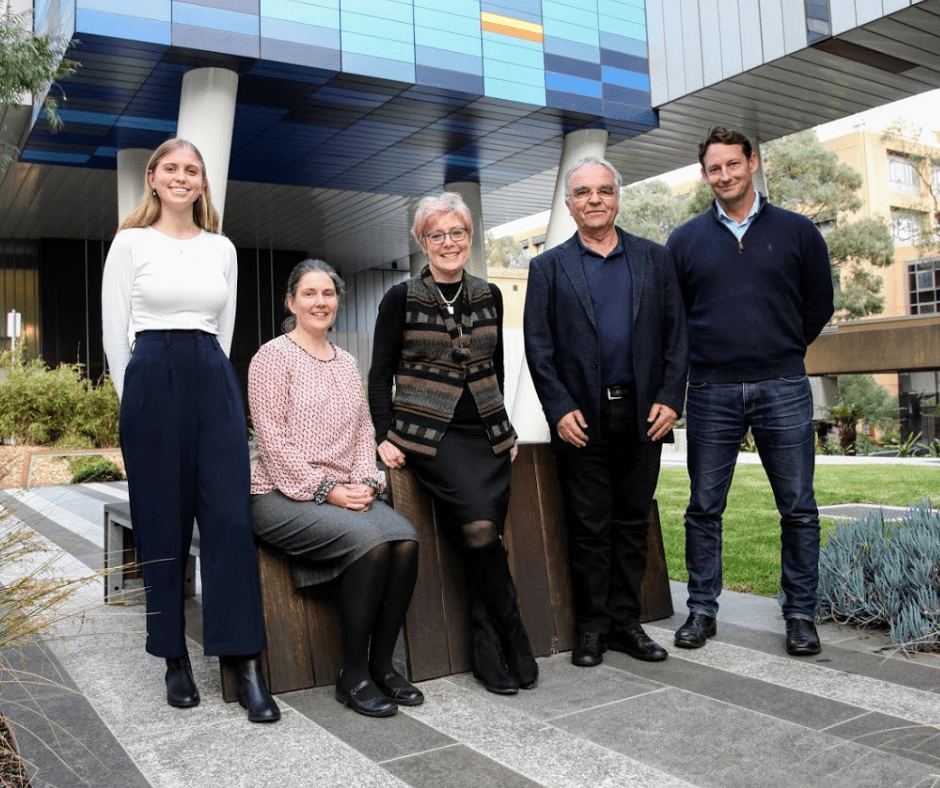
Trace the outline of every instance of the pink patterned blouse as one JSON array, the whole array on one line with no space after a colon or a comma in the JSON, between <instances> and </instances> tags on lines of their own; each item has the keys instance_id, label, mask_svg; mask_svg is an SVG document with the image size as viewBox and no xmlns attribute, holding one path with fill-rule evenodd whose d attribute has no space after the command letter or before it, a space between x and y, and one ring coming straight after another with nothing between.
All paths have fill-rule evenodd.
<instances>
[{"instance_id":1,"label":"pink patterned blouse","mask_svg":"<svg viewBox=\"0 0 940 788\"><path fill-rule=\"evenodd\" d=\"M250 363L248 392L251 414L258 441L258 462L252 477L251 494L260 494L276 489L292 499L324 502L327 494L337 483L366 483L381 491L382 487L375 461L374 431L357 368L351 355L333 345L335 354L332 360L322 361L309 354L287 335L282 335L263 345Z\"/></svg>"}]
</instances>

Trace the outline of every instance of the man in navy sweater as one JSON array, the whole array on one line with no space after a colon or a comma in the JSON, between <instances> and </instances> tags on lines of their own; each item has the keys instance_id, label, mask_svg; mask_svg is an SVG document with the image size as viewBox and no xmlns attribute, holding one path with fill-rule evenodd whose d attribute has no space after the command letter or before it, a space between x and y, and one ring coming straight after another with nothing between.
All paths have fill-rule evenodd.
<instances>
[{"instance_id":1,"label":"man in navy sweater","mask_svg":"<svg viewBox=\"0 0 940 788\"><path fill-rule=\"evenodd\" d=\"M716 197L708 210L673 231L666 246L674 255L688 320L690 365L687 396L688 462L692 493L685 517L689 618L674 636L678 647L699 648L716 633L717 600L722 588L722 519L741 441L750 427L781 516L781 581L788 653L800 656L820 653L820 643L814 624L818 586L819 522L813 487L815 437L812 422L813 404L804 362L805 351L833 314L833 284L827 248L821 233L808 218L772 205L753 186L751 177L760 165L747 137L717 126L698 148L703 177Z\"/></svg>"}]
</instances>

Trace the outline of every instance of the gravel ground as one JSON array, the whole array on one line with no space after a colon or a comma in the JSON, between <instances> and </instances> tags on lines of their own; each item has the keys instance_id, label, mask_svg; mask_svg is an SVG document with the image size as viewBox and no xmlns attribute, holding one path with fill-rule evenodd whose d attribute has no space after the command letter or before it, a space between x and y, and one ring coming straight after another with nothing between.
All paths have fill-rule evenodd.
<instances>
[{"instance_id":1,"label":"gravel ground","mask_svg":"<svg viewBox=\"0 0 940 788\"><path fill-rule=\"evenodd\" d=\"M0 489L15 489L22 485L22 475L30 453L41 447L0 445ZM70 483L72 476L66 457L42 456L33 459L32 472L29 486L44 486ZM123 470L123 459L119 451L114 449L102 450L102 455L116 464Z\"/></svg>"}]
</instances>

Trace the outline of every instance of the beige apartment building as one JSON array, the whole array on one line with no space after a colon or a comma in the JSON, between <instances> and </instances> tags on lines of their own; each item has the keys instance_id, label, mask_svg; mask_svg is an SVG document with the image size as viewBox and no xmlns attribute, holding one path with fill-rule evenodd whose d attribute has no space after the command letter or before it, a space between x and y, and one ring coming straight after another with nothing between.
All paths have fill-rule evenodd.
<instances>
[{"instance_id":1,"label":"beige apartment building","mask_svg":"<svg viewBox=\"0 0 940 788\"><path fill-rule=\"evenodd\" d=\"M884 310L881 317L936 313L940 298L940 246L923 244L924 234L936 236L937 199L940 195L940 162L934 164L940 157L940 134L932 132L933 144L890 135L882 131L862 129L822 143L824 147L836 153L840 159L861 174L863 179L861 194L863 204L857 215L865 217L880 218L889 223L895 243L895 264L889 268L876 271L883 281Z\"/></svg>"},{"instance_id":2,"label":"beige apartment building","mask_svg":"<svg viewBox=\"0 0 940 788\"><path fill-rule=\"evenodd\" d=\"M913 315L932 315L940 311L940 244L929 242L937 239L940 190L940 132L924 133L919 140L878 130L861 129L824 142L824 146L862 175L860 216L884 219L889 225L895 245L895 263L888 268L875 271L883 280L884 311L880 316L860 322ZM922 433L922 440L931 441L938 437L937 407L940 390L940 359L936 359L938 370L900 371L895 375L876 375L877 379L899 398L902 435Z\"/></svg>"}]
</instances>

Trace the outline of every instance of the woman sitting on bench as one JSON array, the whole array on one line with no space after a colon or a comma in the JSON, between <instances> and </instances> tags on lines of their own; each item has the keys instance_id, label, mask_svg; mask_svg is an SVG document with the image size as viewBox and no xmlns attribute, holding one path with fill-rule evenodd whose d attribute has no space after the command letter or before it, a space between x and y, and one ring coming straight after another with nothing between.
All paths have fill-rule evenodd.
<instances>
[{"instance_id":1,"label":"woman sitting on bench","mask_svg":"<svg viewBox=\"0 0 940 788\"><path fill-rule=\"evenodd\" d=\"M344 664L336 681L336 699L361 714L380 718L396 713L398 705L418 705L424 701L422 693L395 670L391 659L416 582L418 554L417 536L409 521L375 498L382 488L375 462L374 433L356 364L350 355L327 340L345 284L332 267L319 260L306 260L296 266L289 278L286 307L292 314L284 323L285 334L263 345L251 362L249 374L249 404L258 440L258 465L253 475L251 512L255 533L264 541L301 560L292 567L297 587L319 584L340 576L339 607Z\"/></svg>"}]
</instances>

